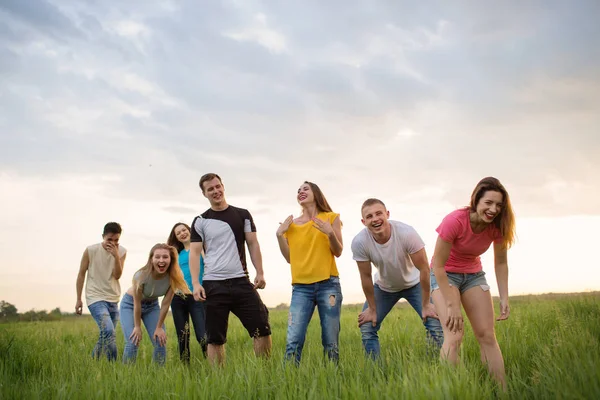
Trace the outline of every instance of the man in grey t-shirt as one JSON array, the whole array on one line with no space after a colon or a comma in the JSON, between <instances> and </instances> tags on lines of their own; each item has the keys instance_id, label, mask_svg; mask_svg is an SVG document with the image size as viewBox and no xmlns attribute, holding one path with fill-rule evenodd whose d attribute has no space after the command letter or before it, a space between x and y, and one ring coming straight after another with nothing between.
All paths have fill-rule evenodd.
<instances>
[{"instance_id":1,"label":"man in grey t-shirt","mask_svg":"<svg viewBox=\"0 0 600 400\"><path fill-rule=\"evenodd\" d=\"M353 259L358 263L362 286L366 299L363 310L357 317L366 354L375 359L380 355L378 332L384 319L398 301L403 298L407 300L422 320L427 332L428 338L440 348L443 342L443 331L434 307L430 300L430 274L429 265L423 242L413 227L398 221L389 220L389 212L382 201L378 199L367 199L362 206L362 223L367 227L357 234L352 242ZM371 263L377 268L374 284L371 275Z\"/></svg>"}]
</instances>

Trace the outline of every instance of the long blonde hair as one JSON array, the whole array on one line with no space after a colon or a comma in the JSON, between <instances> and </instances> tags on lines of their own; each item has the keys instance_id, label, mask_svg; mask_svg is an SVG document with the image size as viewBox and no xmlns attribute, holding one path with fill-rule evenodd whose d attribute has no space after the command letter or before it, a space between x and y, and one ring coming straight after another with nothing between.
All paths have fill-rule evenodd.
<instances>
[{"instance_id":1,"label":"long blonde hair","mask_svg":"<svg viewBox=\"0 0 600 400\"><path fill-rule=\"evenodd\" d=\"M142 283L151 275L153 268L152 261L155 251L161 249L168 250L170 255L171 260L167 271L170 279L170 287L174 293L187 294L191 294L178 263L178 255L177 251L174 247L164 243L159 243L154 245L150 251L146 265L137 271L133 279L133 285L136 291L140 289ZM141 275L136 279L137 272Z\"/></svg>"}]
</instances>

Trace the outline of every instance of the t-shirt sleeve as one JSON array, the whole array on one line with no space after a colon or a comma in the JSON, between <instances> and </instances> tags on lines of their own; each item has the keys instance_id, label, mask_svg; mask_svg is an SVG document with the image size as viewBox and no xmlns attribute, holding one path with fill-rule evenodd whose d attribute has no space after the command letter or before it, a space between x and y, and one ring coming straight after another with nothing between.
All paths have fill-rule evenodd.
<instances>
[{"instance_id":1,"label":"t-shirt sleeve","mask_svg":"<svg viewBox=\"0 0 600 400\"><path fill-rule=\"evenodd\" d=\"M425 243L423 241L420 236L412 226L407 231L405 238L405 244L408 254L413 254L419 251L425 247Z\"/></svg>"},{"instance_id":2,"label":"t-shirt sleeve","mask_svg":"<svg viewBox=\"0 0 600 400\"><path fill-rule=\"evenodd\" d=\"M333 224L336 218L337 218L341 215L338 213L330 212L328 216L330 224Z\"/></svg>"},{"instance_id":3,"label":"t-shirt sleeve","mask_svg":"<svg viewBox=\"0 0 600 400\"><path fill-rule=\"evenodd\" d=\"M503 237L500 230L496 228L493 232L493 240L494 244L502 244L503 242Z\"/></svg>"},{"instance_id":4,"label":"t-shirt sleeve","mask_svg":"<svg viewBox=\"0 0 600 400\"><path fill-rule=\"evenodd\" d=\"M254 223L253 219L249 211L245 210L244 211L244 232L247 233L252 232L256 232L256 227Z\"/></svg>"},{"instance_id":5,"label":"t-shirt sleeve","mask_svg":"<svg viewBox=\"0 0 600 400\"><path fill-rule=\"evenodd\" d=\"M445 217L441 223L436 230L436 231L443 240L450 243L453 243L455 239L459 236L463 228L461 222L455 213L451 213Z\"/></svg>"},{"instance_id":6,"label":"t-shirt sleeve","mask_svg":"<svg viewBox=\"0 0 600 400\"><path fill-rule=\"evenodd\" d=\"M201 233L201 224L202 218L198 216L196 217L195 217L191 225L191 233L190 240L192 243L197 242L203 242L203 239Z\"/></svg>"},{"instance_id":7,"label":"t-shirt sleeve","mask_svg":"<svg viewBox=\"0 0 600 400\"><path fill-rule=\"evenodd\" d=\"M134 275L133 278L133 282L136 282L142 286L144 285L140 282L141 278L142 272L138 270Z\"/></svg>"},{"instance_id":8,"label":"t-shirt sleeve","mask_svg":"<svg viewBox=\"0 0 600 400\"><path fill-rule=\"evenodd\" d=\"M363 236L360 232L357 236L355 236L352 242L351 247L354 261L370 261L369 256L365 248Z\"/></svg>"}]
</instances>

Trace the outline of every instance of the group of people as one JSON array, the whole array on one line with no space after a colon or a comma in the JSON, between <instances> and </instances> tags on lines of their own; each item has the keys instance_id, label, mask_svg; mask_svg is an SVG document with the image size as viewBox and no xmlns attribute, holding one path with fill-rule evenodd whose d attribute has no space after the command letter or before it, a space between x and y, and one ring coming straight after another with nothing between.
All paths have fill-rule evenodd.
<instances>
[{"instance_id":1,"label":"group of people","mask_svg":"<svg viewBox=\"0 0 600 400\"><path fill-rule=\"evenodd\" d=\"M122 274L127 251L119 243L122 228L114 221L105 225L101 243L87 247L83 255L77 281L76 313L81 314L83 284L85 279L87 305L101 332L92 354L96 358L104 354L111 360L116 360L115 326L119 315L125 339L123 362L134 362L142 335L141 326L143 321L154 346L153 360L164 364L166 336L164 323L170 305L177 334L181 361L189 362L190 318L203 352L212 364L224 364L229 313L238 317L254 343L254 351L257 356L269 356L272 344L268 310L257 291L266 286L260 247L250 211L227 204L223 182L217 174L209 173L201 177L199 186L210 205L209 209L194 219L191 226L178 222L171 231L166 244L156 244L151 250L146 265L134 274L132 285L124 295L118 308L120 293L119 279ZM465 310L481 349L481 357L495 380L505 386L504 362L494 331L495 320L492 300L479 257L493 244L496 275L500 297L500 320L509 318L507 250L515 240L515 222L508 192L496 178L486 177L478 183L472 193L469 206L453 211L445 217L437 229L438 237L430 264L422 239L412 226L389 218L390 214L382 200L371 198L364 201L361 208L363 228L352 240L351 251L357 264L366 301L358 319L365 354L375 360L381 355L378 334L385 318L400 299L407 300L424 324L427 342L440 349L440 358L457 365L464 331L461 307ZM291 267L292 293L288 320L285 360L300 363L308 325L316 307L320 317L324 354L335 363L339 360L339 341L342 294L336 260L343 252L342 224L339 214L334 212L319 187L311 182L303 182L295 196L302 210L298 217L288 216L278 227L276 234L281 254ZM254 281L249 280L246 258L246 246L256 273ZM377 270L373 280L372 273L373 265Z\"/></svg>"}]
</instances>

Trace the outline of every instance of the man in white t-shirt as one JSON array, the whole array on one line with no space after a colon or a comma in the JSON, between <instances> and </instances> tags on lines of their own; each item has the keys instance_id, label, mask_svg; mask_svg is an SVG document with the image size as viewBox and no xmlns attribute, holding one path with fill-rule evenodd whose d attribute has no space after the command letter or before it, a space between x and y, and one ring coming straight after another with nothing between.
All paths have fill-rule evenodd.
<instances>
[{"instance_id":1,"label":"man in white t-shirt","mask_svg":"<svg viewBox=\"0 0 600 400\"><path fill-rule=\"evenodd\" d=\"M428 260L422 240L413 227L398 221L389 220L389 212L381 200L371 198L364 202L361 209L362 217L361 221L366 228L357 234L352 242L353 259L358 263L362 286L366 299L363 309L358 318L364 348L367 354L374 359L379 358L380 350L378 334L381 324L386 316L400 299L405 298L418 314L426 328L429 341L441 348L443 341L443 331L434 307L430 300L430 272ZM371 263L377 268L374 284L371 273Z\"/></svg>"}]
</instances>

